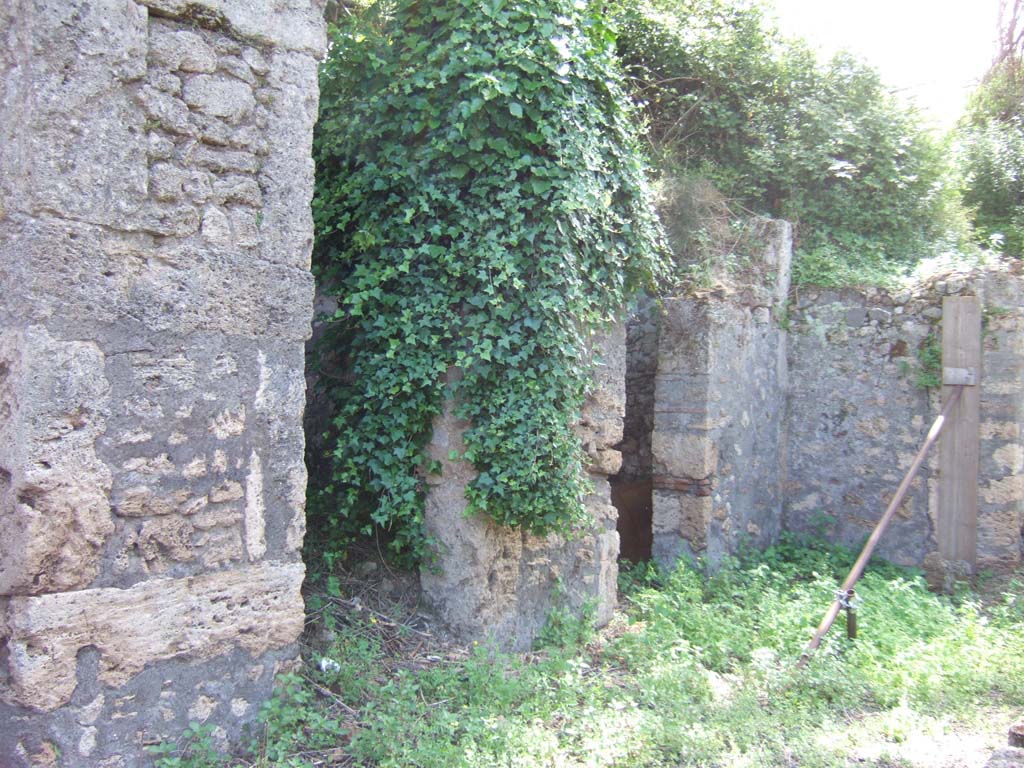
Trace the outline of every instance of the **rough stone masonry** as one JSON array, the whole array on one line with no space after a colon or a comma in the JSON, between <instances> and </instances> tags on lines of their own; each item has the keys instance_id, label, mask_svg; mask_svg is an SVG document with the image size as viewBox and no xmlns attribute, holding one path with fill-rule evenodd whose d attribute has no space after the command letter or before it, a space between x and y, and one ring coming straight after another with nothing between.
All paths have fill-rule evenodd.
<instances>
[{"instance_id":1,"label":"rough stone masonry","mask_svg":"<svg viewBox=\"0 0 1024 768\"><path fill-rule=\"evenodd\" d=\"M977 295L983 317L979 446L980 454L976 568L993 572L1011 572L1024 562L1024 289L1020 262L1011 261L972 269L938 274L903 290L806 290L793 305L789 355L792 381L786 427L789 438L784 524L788 530L822 535L847 545L858 546L870 533L940 409L938 388L939 362L933 359L931 388L927 388L928 347L939 348L943 296ZM879 555L900 565L923 566L935 587L963 574L960 565L943 561L937 549L939 451L933 451L879 546Z\"/></svg>"},{"instance_id":2,"label":"rough stone masonry","mask_svg":"<svg viewBox=\"0 0 1024 768\"><path fill-rule=\"evenodd\" d=\"M441 621L458 636L513 650L528 650L553 612L567 611L593 619L598 627L611 621L617 598L619 539L608 477L619 471L623 458L616 446L622 439L625 404L626 326L620 323L592 335L589 355L594 364L593 383L576 428L584 447L592 491L584 500L589 520L570 535L535 536L518 529L503 528L482 516L466 517L466 490L476 471L467 461L450 459L450 451L462 452L464 432L468 425L455 417L452 403L435 421L429 449L431 457L442 465L442 475L430 477L424 523L436 544L439 569L429 564L420 571L423 595Z\"/></svg>"},{"instance_id":3,"label":"rough stone masonry","mask_svg":"<svg viewBox=\"0 0 1024 768\"><path fill-rule=\"evenodd\" d=\"M1024 563L1024 274L1019 260L996 261L986 266L939 270L894 292L879 288L837 290L802 286L790 292L788 273L791 237L785 222L767 222L762 233L768 247L752 269L717 278L713 286L639 307L629 321L627 391L622 470L613 480L624 552L639 551L666 565L699 557L712 566L742 545L767 546L784 531L826 539L858 549L872 531L940 409L942 306L945 296L977 296L982 312L977 548L973 562L946 561L939 551L937 539L940 475L939 451L934 448L878 546L878 555L900 565L922 567L934 587L946 587L972 572L1011 573ZM638 528L645 527L647 542L639 542Z\"/></svg>"},{"instance_id":4,"label":"rough stone masonry","mask_svg":"<svg viewBox=\"0 0 1024 768\"><path fill-rule=\"evenodd\" d=\"M0 584L0 766L132 766L141 764L144 745L181 731L190 720L210 722L221 739L236 736L271 688L274 675L295 658L303 621L301 544L304 531L303 347L312 314L310 142L317 106L316 64L325 44L319 0L9 0L0 6Z\"/></svg>"},{"instance_id":5,"label":"rough stone masonry","mask_svg":"<svg viewBox=\"0 0 1024 768\"><path fill-rule=\"evenodd\" d=\"M766 220L757 223L758 251L742 271L720 277L712 289L695 290L640 307L629 322L629 367L622 471L613 479L616 501L623 506L620 528L628 555L633 526L647 526L648 553L662 565L672 566L680 559L704 558L712 567L744 544L766 547L779 537L783 495L785 400L788 386L787 335L780 318L789 290L793 232L787 222ZM642 503L646 514L629 519Z\"/></svg>"}]
</instances>

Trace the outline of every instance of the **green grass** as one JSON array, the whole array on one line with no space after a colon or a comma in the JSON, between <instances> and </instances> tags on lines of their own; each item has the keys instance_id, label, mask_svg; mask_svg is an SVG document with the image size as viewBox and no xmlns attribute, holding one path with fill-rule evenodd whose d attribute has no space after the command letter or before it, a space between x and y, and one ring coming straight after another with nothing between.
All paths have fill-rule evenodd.
<instances>
[{"instance_id":1,"label":"green grass","mask_svg":"<svg viewBox=\"0 0 1024 768\"><path fill-rule=\"evenodd\" d=\"M645 565L623 576L626 612L587 646L552 647L529 655L503 655L478 646L458 652L430 649L398 623L385 632L372 614L325 608L331 639L311 653L309 678L287 677L275 699L264 707L262 727L248 754L221 758L219 765L370 765L386 767L478 767L831 766L854 765L854 753L872 755L855 764L879 766L914 765L899 754L902 745L924 729L933 737L1007 721L1024 705L1024 602L1017 588L982 605L968 591L951 598L929 593L919 574L874 563L858 587L859 639L846 641L842 617L802 673L793 666L853 557L845 550L799 546L788 539L775 548L730 562L712 578L688 566L667 575ZM190 742L203 762L190 763L186 752L165 748L157 766L211 766L209 750ZM332 659L327 672L316 667L321 657Z\"/></svg>"}]
</instances>

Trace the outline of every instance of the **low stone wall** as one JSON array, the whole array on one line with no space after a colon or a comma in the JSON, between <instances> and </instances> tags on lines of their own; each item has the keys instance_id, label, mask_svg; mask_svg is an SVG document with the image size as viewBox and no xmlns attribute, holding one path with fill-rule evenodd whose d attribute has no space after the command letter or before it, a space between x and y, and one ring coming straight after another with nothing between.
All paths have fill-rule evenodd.
<instances>
[{"instance_id":1,"label":"low stone wall","mask_svg":"<svg viewBox=\"0 0 1024 768\"><path fill-rule=\"evenodd\" d=\"M851 546L859 546L872 530L912 460L939 409L938 390L919 386L919 374L938 374L938 369L924 370L927 349L941 341L942 297L949 295L978 295L984 309L977 566L981 569L1009 570L1022 563L1022 528L1024 524L1024 451L1021 440L1024 394L1024 312L1020 263L935 277L911 290L894 294L883 291L803 291L793 309L789 353L792 385L787 420L788 447L785 524L788 529L822 535ZM882 557L903 565L926 566L938 583L944 579L946 566L937 555L934 528L937 513L938 453L934 450L877 550Z\"/></svg>"},{"instance_id":2,"label":"low stone wall","mask_svg":"<svg viewBox=\"0 0 1024 768\"><path fill-rule=\"evenodd\" d=\"M220 738L237 736L271 690L275 673L295 660L303 619L301 558L306 474L302 460L303 348L312 311L310 141L317 105L316 66L325 41L317 2L198 0L25 0L0 7L0 387L0 760L5 766L133 766L143 764L143 745L179 734L189 721L210 722Z\"/></svg>"},{"instance_id":3,"label":"low stone wall","mask_svg":"<svg viewBox=\"0 0 1024 768\"><path fill-rule=\"evenodd\" d=\"M742 278L707 292L665 300L658 334L651 445L653 492L653 558L670 565L681 556L706 556L712 565L744 541L759 547L774 541L780 529L783 407L787 382L786 334L778 317L788 291L792 242L790 226L784 222L765 223L766 248Z\"/></svg>"},{"instance_id":4,"label":"low stone wall","mask_svg":"<svg viewBox=\"0 0 1024 768\"><path fill-rule=\"evenodd\" d=\"M616 603L619 542L608 477L619 471L622 456L615 447L622 438L625 397L625 326L618 325L595 337L591 344L597 360L593 390L583 408L578 430L590 462L589 471L594 490L585 501L593 522L570 537L555 535L541 537L499 526L481 516L467 517L465 491L476 472L468 462L449 459L450 451L463 452L462 437L467 426L454 416L451 403L436 421L428 454L442 466L442 472L428 479L425 520L428 533L437 543L437 563L421 570L422 593L439 618L456 635L514 650L529 650L553 609L567 609L578 616L591 609L599 627L609 622Z\"/></svg>"}]
</instances>

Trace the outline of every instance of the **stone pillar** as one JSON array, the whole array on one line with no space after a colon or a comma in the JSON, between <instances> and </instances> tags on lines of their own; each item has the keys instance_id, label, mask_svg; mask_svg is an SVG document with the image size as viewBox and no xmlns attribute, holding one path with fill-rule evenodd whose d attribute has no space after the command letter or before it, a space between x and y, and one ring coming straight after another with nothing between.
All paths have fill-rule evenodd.
<instances>
[{"instance_id":1,"label":"stone pillar","mask_svg":"<svg viewBox=\"0 0 1024 768\"><path fill-rule=\"evenodd\" d=\"M1024 425L1024 271L1019 260L991 268L974 280L984 300L980 443L981 458L979 498L977 568L1006 573L1013 572L1024 564ZM959 281L949 280L944 288L950 295L960 288Z\"/></svg>"},{"instance_id":2,"label":"stone pillar","mask_svg":"<svg viewBox=\"0 0 1024 768\"><path fill-rule=\"evenodd\" d=\"M736 549L742 539L761 547L773 542L780 531L782 506L783 420L787 382L786 333L778 313L786 307L792 239L789 224L779 221L765 224L765 251L746 279L733 278L733 282L707 294L666 299L659 333L653 431L651 442L653 484L652 557L670 567L681 556L706 556L711 564Z\"/></svg>"},{"instance_id":3,"label":"stone pillar","mask_svg":"<svg viewBox=\"0 0 1024 768\"><path fill-rule=\"evenodd\" d=\"M586 501L593 523L570 538L552 534L543 538L500 526L482 517L467 517L465 491L475 472L470 463L450 460L449 451L463 452L462 438L467 425L455 418L451 403L436 421L428 453L443 466L440 476L429 476L425 520L429 535L438 543L438 562L421 570L423 594L446 626L461 638L495 643L498 647L514 650L529 650L553 608L566 608L578 614L587 606L594 610L598 627L610 621L616 603L619 541L608 478L619 470L622 455L614 448L622 440L622 423L625 406L625 325L618 325L594 338L592 349L596 352L595 387L583 408L578 430L590 463L589 470L594 489Z\"/></svg>"},{"instance_id":4,"label":"stone pillar","mask_svg":"<svg viewBox=\"0 0 1024 768\"><path fill-rule=\"evenodd\" d=\"M317 108L316 65L325 45L318 2L199 0L15 0L0 7L0 463L0 766L134 766L142 763L143 745L180 733L189 721L210 722L221 739L237 736L270 691L276 671L295 660L303 621L301 544L304 530L303 347L311 317L311 131Z\"/></svg>"}]
</instances>

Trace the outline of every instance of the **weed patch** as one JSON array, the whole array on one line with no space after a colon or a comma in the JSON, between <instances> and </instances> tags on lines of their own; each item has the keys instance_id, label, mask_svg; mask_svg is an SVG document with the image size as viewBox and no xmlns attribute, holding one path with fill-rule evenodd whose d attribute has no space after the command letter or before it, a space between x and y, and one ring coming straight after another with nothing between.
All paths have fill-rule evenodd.
<instances>
[{"instance_id":1,"label":"weed patch","mask_svg":"<svg viewBox=\"0 0 1024 768\"><path fill-rule=\"evenodd\" d=\"M861 636L853 643L834 630L801 673L793 665L855 554L840 548L801 545L787 537L777 547L727 562L713 577L689 566L667 573L645 564L622 574L624 610L597 636L579 632L560 615L552 625L552 643L540 651L520 655L502 654L483 645L449 645L428 632L412 609L391 617L356 598L323 594L310 600L318 618L308 640L306 673L283 678L277 696L265 706L248 749L233 756L212 753L199 725L177 746L163 744L155 754L157 768L229 766L538 767L779 766L940 766L949 751L921 750L925 742L993 748L1024 701L1024 626L1019 584L983 602L967 589L952 597L929 593L919 573L873 563L858 588Z\"/></svg>"}]
</instances>

